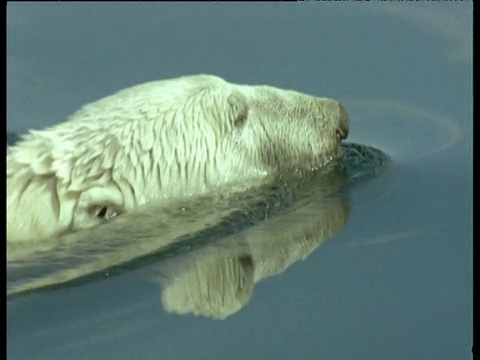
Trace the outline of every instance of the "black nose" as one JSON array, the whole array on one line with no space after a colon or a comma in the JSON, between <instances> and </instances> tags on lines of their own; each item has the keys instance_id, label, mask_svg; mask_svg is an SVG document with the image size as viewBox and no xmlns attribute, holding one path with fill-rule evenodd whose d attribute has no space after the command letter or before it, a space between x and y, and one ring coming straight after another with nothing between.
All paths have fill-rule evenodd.
<instances>
[{"instance_id":1,"label":"black nose","mask_svg":"<svg viewBox=\"0 0 480 360\"><path fill-rule=\"evenodd\" d=\"M342 128L338 128L336 133L338 138L341 140L343 140L347 138L348 136L348 129L341 127Z\"/></svg>"},{"instance_id":2,"label":"black nose","mask_svg":"<svg viewBox=\"0 0 480 360\"><path fill-rule=\"evenodd\" d=\"M339 104L339 113L340 111L339 118L339 126L337 130L337 135L341 141L347 138L349 133L349 117L347 112L343 105Z\"/></svg>"}]
</instances>

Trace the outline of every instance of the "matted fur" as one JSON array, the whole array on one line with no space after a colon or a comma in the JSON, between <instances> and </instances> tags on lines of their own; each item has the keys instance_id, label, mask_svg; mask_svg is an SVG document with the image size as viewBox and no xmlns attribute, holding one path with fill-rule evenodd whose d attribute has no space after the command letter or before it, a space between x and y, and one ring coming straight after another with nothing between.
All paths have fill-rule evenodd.
<instances>
[{"instance_id":1,"label":"matted fur","mask_svg":"<svg viewBox=\"0 0 480 360\"><path fill-rule=\"evenodd\" d=\"M267 86L236 85L211 75L195 75L137 85L85 106L63 123L41 131L31 131L7 151L7 242L36 241L73 229L89 227L111 218L138 205L154 199L202 193L224 184L234 183L248 188L266 175L280 171L318 167L338 156L340 140L348 135L348 116L344 108L336 101Z\"/></svg>"}]
</instances>

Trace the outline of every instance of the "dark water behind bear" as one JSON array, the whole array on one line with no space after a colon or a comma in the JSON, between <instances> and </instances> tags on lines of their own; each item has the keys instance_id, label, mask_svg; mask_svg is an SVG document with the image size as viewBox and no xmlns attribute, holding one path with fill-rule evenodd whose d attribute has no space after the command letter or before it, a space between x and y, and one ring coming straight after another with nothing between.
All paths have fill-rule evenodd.
<instances>
[{"instance_id":1,"label":"dark water behind bear","mask_svg":"<svg viewBox=\"0 0 480 360\"><path fill-rule=\"evenodd\" d=\"M7 132L7 145L9 145L10 146L15 144L20 138L17 134L11 132Z\"/></svg>"}]
</instances>

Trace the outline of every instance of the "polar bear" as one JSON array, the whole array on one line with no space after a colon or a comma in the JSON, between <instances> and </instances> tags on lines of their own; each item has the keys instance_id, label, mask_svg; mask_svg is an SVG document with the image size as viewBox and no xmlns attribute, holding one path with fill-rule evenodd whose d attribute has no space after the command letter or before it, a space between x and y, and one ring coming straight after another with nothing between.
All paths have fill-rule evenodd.
<instances>
[{"instance_id":1,"label":"polar bear","mask_svg":"<svg viewBox=\"0 0 480 360\"><path fill-rule=\"evenodd\" d=\"M41 240L72 230L90 227L108 220L149 201L192 195L214 190L223 185L237 183L246 188L270 174L301 169L319 168L340 156L340 141L347 137L349 129L348 113L338 101L273 87L232 84L219 77L210 75L194 75L136 85L87 105L75 113L65 122L41 131L30 131L15 145L7 149L7 244Z\"/></svg>"}]
</instances>

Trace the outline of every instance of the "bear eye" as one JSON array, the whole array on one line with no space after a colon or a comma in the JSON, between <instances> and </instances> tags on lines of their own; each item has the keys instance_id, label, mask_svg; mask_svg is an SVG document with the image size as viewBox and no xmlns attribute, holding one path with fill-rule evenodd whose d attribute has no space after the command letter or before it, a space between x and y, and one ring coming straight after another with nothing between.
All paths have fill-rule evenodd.
<instances>
[{"instance_id":1,"label":"bear eye","mask_svg":"<svg viewBox=\"0 0 480 360\"><path fill-rule=\"evenodd\" d=\"M98 211L96 215L96 217L103 218L106 216L107 212L107 207L103 206L105 207L101 207Z\"/></svg>"},{"instance_id":2,"label":"bear eye","mask_svg":"<svg viewBox=\"0 0 480 360\"><path fill-rule=\"evenodd\" d=\"M100 220L106 221L120 214L119 213L114 207L109 207L105 205L97 205L91 207L89 213L94 217Z\"/></svg>"}]
</instances>

